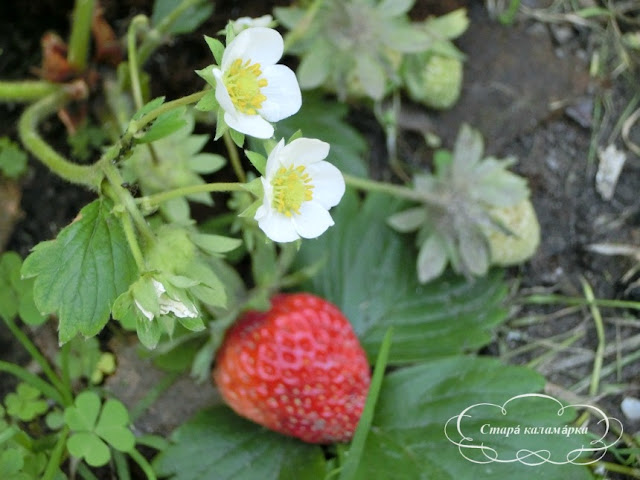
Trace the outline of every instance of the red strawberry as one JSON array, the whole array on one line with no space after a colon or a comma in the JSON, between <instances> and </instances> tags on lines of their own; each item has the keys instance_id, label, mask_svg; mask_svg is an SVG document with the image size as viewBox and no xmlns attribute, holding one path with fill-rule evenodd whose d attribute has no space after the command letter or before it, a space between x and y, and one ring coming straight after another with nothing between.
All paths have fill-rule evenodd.
<instances>
[{"instance_id":1,"label":"red strawberry","mask_svg":"<svg viewBox=\"0 0 640 480\"><path fill-rule=\"evenodd\" d=\"M272 308L266 312L250 311L243 315L229 331L217 356L213 377L227 403L239 414L275 431L313 443L347 442L351 439L363 409L370 381L370 372L366 356L348 320L333 304L310 294L279 294L272 298Z\"/></svg>"}]
</instances>

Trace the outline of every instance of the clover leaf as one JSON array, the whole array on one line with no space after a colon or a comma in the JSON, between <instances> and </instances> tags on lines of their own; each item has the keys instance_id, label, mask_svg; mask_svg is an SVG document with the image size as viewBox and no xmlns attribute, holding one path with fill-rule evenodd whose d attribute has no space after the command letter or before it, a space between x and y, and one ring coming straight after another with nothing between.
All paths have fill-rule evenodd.
<instances>
[{"instance_id":1,"label":"clover leaf","mask_svg":"<svg viewBox=\"0 0 640 480\"><path fill-rule=\"evenodd\" d=\"M79 458L84 458L89 465L95 467L105 465L111 458L109 446L124 452L132 451L135 444L135 437L128 427L129 423L129 415L124 405L116 399L109 399L102 405L100 398L96 393L89 391L84 391L75 400L74 405L65 409L64 418L66 425L71 429L73 433L67 442L67 447L72 456Z\"/></svg>"},{"instance_id":2,"label":"clover leaf","mask_svg":"<svg viewBox=\"0 0 640 480\"><path fill-rule=\"evenodd\" d=\"M47 403L41 396L41 392L37 389L25 383L19 383L15 393L9 393L5 398L5 404L9 415L22 421L30 421L47 411L48 407Z\"/></svg>"}]
</instances>

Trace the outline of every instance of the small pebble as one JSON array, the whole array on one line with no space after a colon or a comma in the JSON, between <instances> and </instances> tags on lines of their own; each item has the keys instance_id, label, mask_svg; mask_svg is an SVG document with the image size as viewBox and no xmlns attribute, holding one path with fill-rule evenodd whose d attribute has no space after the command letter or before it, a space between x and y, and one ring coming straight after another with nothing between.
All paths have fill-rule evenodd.
<instances>
[{"instance_id":1,"label":"small pebble","mask_svg":"<svg viewBox=\"0 0 640 480\"><path fill-rule=\"evenodd\" d=\"M624 415L631 421L635 421L640 420L640 400L634 397L625 397L621 403L621 408Z\"/></svg>"}]
</instances>

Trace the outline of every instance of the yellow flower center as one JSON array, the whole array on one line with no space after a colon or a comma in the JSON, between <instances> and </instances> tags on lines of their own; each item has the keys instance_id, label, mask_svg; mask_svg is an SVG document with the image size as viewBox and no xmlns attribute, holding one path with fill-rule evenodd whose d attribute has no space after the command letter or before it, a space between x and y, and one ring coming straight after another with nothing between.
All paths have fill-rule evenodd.
<instances>
[{"instance_id":1,"label":"yellow flower center","mask_svg":"<svg viewBox=\"0 0 640 480\"><path fill-rule=\"evenodd\" d=\"M262 73L260 63L251 64L251 60L246 60L243 64L242 59L236 59L225 73L223 80L229 95L234 105L240 112L251 115L255 115L267 97L260 93L262 88L268 85L267 79L259 78Z\"/></svg>"},{"instance_id":2,"label":"yellow flower center","mask_svg":"<svg viewBox=\"0 0 640 480\"><path fill-rule=\"evenodd\" d=\"M314 187L311 183L312 180L303 165L297 166L290 165L288 168L282 167L277 171L271 182L274 194L272 205L278 212L290 217L294 214L300 214L300 208L303 202L312 200Z\"/></svg>"}]
</instances>

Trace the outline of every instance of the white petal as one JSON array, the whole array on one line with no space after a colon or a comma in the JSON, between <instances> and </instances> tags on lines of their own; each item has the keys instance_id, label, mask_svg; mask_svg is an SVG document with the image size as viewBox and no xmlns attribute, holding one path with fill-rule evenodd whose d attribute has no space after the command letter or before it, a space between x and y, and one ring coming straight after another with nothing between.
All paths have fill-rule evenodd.
<instances>
[{"instance_id":1,"label":"white petal","mask_svg":"<svg viewBox=\"0 0 640 480\"><path fill-rule=\"evenodd\" d=\"M276 122L293 115L300 110L302 103L300 87L293 71L285 65L273 65L262 68L262 78L266 79L268 83L266 87L261 88L261 94L265 95L266 99L263 103L259 112L263 117L271 122Z\"/></svg>"},{"instance_id":2,"label":"white petal","mask_svg":"<svg viewBox=\"0 0 640 480\"><path fill-rule=\"evenodd\" d=\"M272 150L268 157L265 172L267 180L270 181L273 177L281 165L280 160L280 154L283 148L284 148L285 140L282 138Z\"/></svg>"},{"instance_id":3,"label":"white petal","mask_svg":"<svg viewBox=\"0 0 640 480\"><path fill-rule=\"evenodd\" d=\"M239 58L246 60L251 60L251 63L259 63L263 66L272 65L276 63L282 56L284 50L284 46L282 37L275 29L260 27L253 27L245 30L239 33L227 46L223 55L221 66L225 72L234 61Z\"/></svg>"},{"instance_id":4,"label":"white petal","mask_svg":"<svg viewBox=\"0 0 640 480\"><path fill-rule=\"evenodd\" d=\"M232 101L224 84L222 78L222 73L220 69L214 68L213 73L216 83L215 96L221 108L226 112L236 112L236 108Z\"/></svg>"},{"instance_id":5,"label":"white petal","mask_svg":"<svg viewBox=\"0 0 640 480\"><path fill-rule=\"evenodd\" d=\"M284 165L288 166L292 164L305 166L324 160L328 154L330 146L328 143L315 139L303 138L299 138L284 147L280 153L280 162Z\"/></svg>"},{"instance_id":6,"label":"white petal","mask_svg":"<svg viewBox=\"0 0 640 480\"><path fill-rule=\"evenodd\" d=\"M152 279L152 283L159 299L161 295L166 292L166 288L165 287L162 283L155 279Z\"/></svg>"},{"instance_id":7,"label":"white petal","mask_svg":"<svg viewBox=\"0 0 640 480\"><path fill-rule=\"evenodd\" d=\"M296 230L300 237L307 238L316 238L326 231L330 226L334 225L333 220L327 210L317 202L313 201L302 203L300 210L300 215L293 216L293 221Z\"/></svg>"},{"instance_id":8,"label":"white petal","mask_svg":"<svg viewBox=\"0 0 640 480\"><path fill-rule=\"evenodd\" d=\"M307 166L306 168L312 179L313 191L313 201L317 202L327 210L339 203L345 191L345 182L340 170L333 165L325 161L321 161Z\"/></svg>"},{"instance_id":9,"label":"white petal","mask_svg":"<svg viewBox=\"0 0 640 480\"><path fill-rule=\"evenodd\" d=\"M269 209L269 213L258 221L258 225L269 238L275 242L284 243L297 240L299 236L293 223L291 218Z\"/></svg>"},{"instance_id":10,"label":"white petal","mask_svg":"<svg viewBox=\"0 0 640 480\"><path fill-rule=\"evenodd\" d=\"M273 126L268 122L258 115L249 115L234 111L233 112L225 111L224 119L228 126L240 132L257 138L266 139L271 137L274 132Z\"/></svg>"},{"instance_id":11,"label":"white petal","mask_svg":"<svg viewBox=\"0 0 640 480\"><path fill-rule=\"evenodd\" d=\"M160 314L165 315L170 312L175 314L178 318L196 318L198 315L198 313L194 306L189 306L182 302L171 298L165 295L164 297L160 299Z\"/></svg>"},{"instance_id":12,"label":"white petal","mask_svg":"<svg viewBox=\"0 0 640 480\"><path fill-rule=\"evenodd\" d=\"M136 306L146 318L150 321L152 321L154 317L153 313L149 311L142 307L142 306L137 300L133 300Z\"/></svg>"}]
</instances>

